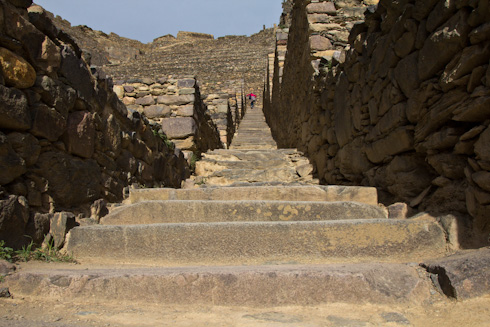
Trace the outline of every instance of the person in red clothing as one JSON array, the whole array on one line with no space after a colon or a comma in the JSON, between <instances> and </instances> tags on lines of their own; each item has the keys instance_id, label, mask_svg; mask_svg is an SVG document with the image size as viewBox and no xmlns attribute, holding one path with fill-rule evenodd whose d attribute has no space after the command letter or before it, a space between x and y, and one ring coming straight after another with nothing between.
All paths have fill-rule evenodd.
<instances>
[{"instance_id":1,"label":"person in red clothing","mask_svg":"<svg viewBox=\"0 0 490 327\"><path fill-rule=\"evenodd\" d=\"M251 102L251 109L253 109L256 101L256 95L253 93L251 93L247 95L249 99Z\"/></svg>"}]
</instances>

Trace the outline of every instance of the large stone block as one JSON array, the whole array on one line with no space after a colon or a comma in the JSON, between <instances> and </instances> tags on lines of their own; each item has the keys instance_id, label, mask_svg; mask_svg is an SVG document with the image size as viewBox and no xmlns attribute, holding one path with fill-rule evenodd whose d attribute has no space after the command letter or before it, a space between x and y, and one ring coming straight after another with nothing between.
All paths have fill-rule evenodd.
<instances>
[{"instance_id":1,"label":"large stone block","mask_svg":"<svg viewBox=\"0 0 490 327\"><path fill-rule=\"evenodd\" d=\"M0 185L4 185L11 182L26 172L26 166L25 162L12 148L8 141L7 137L2 133L0 133Z\"/></svg>"},{"instance_id":2,"label":"large stone block","mask_svg":"<svg viewBox=\"0 0 490 327\"><path fill-rule=\"evenodd\" d=\"M57 141L60 136L66 131L67 119L54 109L47 106L43 104L40 104L32 107L32 113L33 121L31 130L30 130L33 135L43 138L45 138L52 142Z\"/></svg>"},{"instance_id":3,"label":"large stone block","mask_svg":"<svg viewBox=\"0 0 490 327\"><path fill-rule=\"evenodd\" d=\"M488 127L481 135L475 145L475 152L476 154L478 159L490 162L490 127Z\"/></svg>"},{"instance_id":4,"label":"large stone block","mask_svg":"<svg viewBox=\"0 0 490 327\"><path fill-rule=\"evenodd\" d=\"M470 30L468 22L469 13L465 10L460 10L457 14L433 33L430 36L425 42L423 47L420 51L418 69L419 79L424 80L432 77L439 71L443 69L466 44Z\"/></svg>"},{"instance_id":5,"label":"large stone block","mask_svg":"<svg viewBox=\"0 0 490 327\"><path fill-rule=\"evenodd\" d=\"M193 105L189 105L180 107L179 108L177 111L177 116L186 117L190 117L194 116L195 111Z\"/></svg>"},{"instance_id":6,"label":"large stone block","mask_svg":"<svg viewBox=\"0 0 490 327\"><path fill-rule=\"evenodd\" d=\"M197 130L197 126L195 120L191 117L179 117L177 118L168 118L163 120L162 125L162 129L165 133L170 139L176 138L179 139L188 137L195 134Z\"/></svg>"},{"instance_id":7,"label":"large stone block","mask_svg":"<svg viewBox=\"0 0 490 327\"><path fill-rule=\"evenodd\" d=\"M95 149L95 123L92 115L89 112L80 111L70 114L67 125L67 130L64 139L68 153L69 152L84 158L91 158Z\"/></svg>"},{"instance_id":8,"label":"large stone block","mask_svg":"<svg viewBox=\"0 0 490 327\"><path fill-rule=\"evenodd\" d=\"M11 145L14 150L21 158L25 160L26 165L29 166L33 165L36 163L41 151L41 147L36 137L29 133L21 133L16 132L8 134L8 141Z\"/></svg>"},{"instance_id":9,"label":"large stone block","mask_svg":"<svg viewBox=\"0 0 490 327\"><path fill-rule=\"evenodd\" d=\"M146 106L154 105L155 104L155 100L152 95L149 95L136 99L135 104L139 105Z\"/></svg>"},{"instance_id":10,"label":"large stone block","mask_svg":"<svg viewBox=\"0 0 490 327\"><path fill-rule=\"evenodd\" d=\"M101 173L100 168L94 160L82 160L63 152L57 152L52 151L42 153L39 158L38 163L42 177L46 179L49 186L47 192L55 201L55 205L66 208L74 207L92 202L100 198L101 192Z\"/></svg>"},{"instance_id":11,"label":"large stone block","mask_svg":"<svg viewBox=\"0 0 490 327\"><path fill-rule=\"evenodd\" d=\"M451 88L456 86L456 81L466 75L471 73L478 66L488 63L488 59L490 58L490 43L486 43L464 48L461 55L454 58L447 66L441 78L441 82L440 83L443 90L447 92Z\"/></svg>"},{"instance_id":12,"label":"large stone block","mask_svg":"<svg viewBox=\"0 0 490 327\"><path fill-rule=\"evenodd\" d=\"M27 99L21 91L14 88L8 88L0 85L0 128L23 131L31 128L31 116L28 107Z\"/></svg>"},{"instance_id":13,"label":"large stone block","mask_svg":"<svg viewBox=\"0 0 490 327\"><path fill-rule=\"evenodd\" d=\"M345 73L341 73L339 81L336 88L334 103L335 132L339 146L343 146L348 143L353 133L353 126L350 108L347 103L348 96L349 82L347 77Z\"/></svg>"},{"instance_id":14,"label":"large stone block","mask_svg":"<svg viewBox=\"0 0 490 327\"><path fill-rule=\"evenodd\" d=\"M404 155L397 155L386 167L386 169L378 169L375 178L376 185L379 185L383 187L398 198L403 200L409 202L430 186L435 176L431 173L431 169L425 161L424 157L408 154Z\"/></svg>"},{"instance_id":15,"label":"large stone block","mask_svg":"<svg viewBox=\"0 0 490 327\"><path fill-rule=\"evenodd\" d=\"M67 80L71 87L72 87L77 91L79 96L90 104L95 96L95 81L85 62L77 56L75 52L70 47L66 46L61 50L62 59L60 72Z\"/></svg>"},{"instance_id":16,"label":"large stone block","mask_svg":"<svg viewBox=\"0 0 490 327\"><path fill-rule=\"evenodd\" d=\"M182 79L178 81L177 86L180 88L193 88L195 86L196 82L196 80L194 79L188 78L190 79Z\"/></svg>"},{"instance_id":17,"label":"large stone block","mask_svg":"<svg viewBox=\"0 0 490 327\"><path fill-rule=\"evenodd\" d=\"M14 53L7 49L0 47L0 68L4 78L7 85L22 89L28 88L33 86L36 80L36 72L32 66L23 58Z\"/></svg>"},{"instance_id":18,"label":"large stone block","mask_svg":"<svg viewBox=\"0 0 490 327\"><path fill-rule=\"evenodd\" d=\"M395 69L395 77L398 84L403 92L407 98L410 98L414 91L414 90L418 88L420 84L420 82L417 71L414 67L417 67L419 54L418 52L414 52L400 61Z\"/></svg>"},{"instance_id":19,"label":"large stone block","mask_svg":"<svg viewBox=\"0 0 490 327\"><path fill-rule=\"evenodd\" d=\"M171 109L169 106L161 105L149 105L151 106L147 106L144 108L144 112L147 117L151 119L169 117L171 113Z\"/></svg>"},{"instance_id":20,"label":"large stone block","mask_svg":"<svg viewBox=\"0 0 490 327\"><path fill-rule=\"evenodd\" d=\"M0 200L0 240L4 240L9 247L19 248L26 242L25 229L29 219L29 208L25 198L12 195L8 199Z\"/></svg>"},{"instance_id":21,"label":"large stone block","mask_svg":"<svg viewBox=\"0 0 490 327\"><path fill-rule=\"evenodd\" d=\"M187 104L192 103L196 100L194 95L179 95L181 96L173 95L162 95L157 98L157 103L160 104L168 105L169 106L174 105L178 106Z\"/></svg>"},{"instance_id":22,"label":"large stone block","mask_svg":"<svg viewBox=\"0 0 490 327\"><path fill-rule=\"evenodd\" d=\"M314 35L310 37L310 46L311 50L316 51L321 51L334 49L329 39L320 35Z\"/></svg>"},{"instance_id":23,"label":"large stone block","mask_svg":"<svg viewBox=\"0 0 490 327\"><path fill-rule=\"evenodd\" d=\"M60 50L52 40L40 31L26 19L28 15L22 16L19 11L9 6L4 6L5 27L5 31L7 35L21 42L29 58L29 61L35 68L45 72L54 72L60 67L61 59Z\"/></svg>"},{"instance_id":24,"label":"large stone block","mask_svg":"<svg viewBox=\"0 0 490 327\"><path fill-rule=\"evenodd\" d=\"M372 141L384 136L390 131L407 123L406 110L406 103L401 103L392 107L379 121L367 136L366 139L368 141Z\"/></svg>"},{"instance_id":25,"label":"large stone block","mask_svg":"<svg viewBox=\"0 0 490 327\"><path fill-rule=\"evenodd\" d=\"M431 273L438 277L435 279L444 293L448 296L461 300L483 296L490 294L490 249L485 248L478 250L465 252L439 260L422 264Z\"/></svg>"},{"instance_id":26,"label":"large stone block","mask_svg":"<svg viewBox=\"0 0 490 327\"><path fill-rule=\"evenodd\" d=\"M458 107L453 111L454 115L452 119L456 121L471 122L475 122L475 123L483 121L489 117L490 113L490 96L482 96L480 97L472 98L471 101L467 101L464 105Z\"/></svg>"},{"instance_id":27,"label":"large stone block","mask_svg":"<svg viewBox=\"0 0 490 327\"><path fill-rule=\"evenodd\" d=\"M67 117L69 112L73 109L76 101L76 91L72 88L65 84L57 80L55 80L47 76L38 77L36 82L36 86L42 89L41 95L42 99L48 106L53 107L64 116Z\"/></svg>"},{"instance_id":28,"label":"large stone block","mask_svg":"<svg viewBox=\"0 0 490 327\"><path fill-rule=\"evenodd\" d=\"M467 157L460 155L456 155L449 153L441 153L437 154L428 156L427 161L440 175L454 180L461 179L465 177L464 170L467 165Z\"/></svg>"},{"instance_id":29,"label":"large stone block","mask_svg":"<svg viewBox=\"0 0 490 327\"><path fill-rule=\"evenodd\" d=\"M366 154L369 160L374 163L381 163L385 159L390 156L408 151L413 149L414 141L414 133L412 128L408 127L401 127L388 135L387 137L375 142L370 145L366 147Z\"/></svg>"},{"instance_id":30,"label":"large stone block","mask_svg":"<svg viewBox=\"0 0 490 327\"><path fill-rule=\"evenodd\" d=\"M311 3L306 7L307 13L320 13L332 15L336 15L337 11L335 6L333 2L327 1L323 1L325 2Z\"/></svg>"},{"instance_id":31,"label":"large stone block","mask_svg":"<svg viewBox=\"0 0 490 327\"><path fill-rule=\"evenodd\" d=\"M72 213L66 212L60 212L55 214L51 220L50 229L50 233L53 238L54 243L53 245L56 249L60 249L64 246L66 234L73 228L77 226L75 217Z\"/></svg>"},{"instance_id":32,"label":"large stone block","mask_svg":"<svg viewBox=\"0 0 490 327\"><path fill-rule=\"evenodd\" d=\"M27 8L31 6L33 2L32 0L8 0L9 2L15 6L23 8Z\"/></svg>"}]
</instances>

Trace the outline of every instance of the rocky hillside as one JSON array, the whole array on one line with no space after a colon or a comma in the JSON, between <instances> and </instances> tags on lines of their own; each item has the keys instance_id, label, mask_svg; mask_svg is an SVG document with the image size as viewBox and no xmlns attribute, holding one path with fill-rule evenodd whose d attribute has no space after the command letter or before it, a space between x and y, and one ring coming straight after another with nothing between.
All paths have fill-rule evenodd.
<instances>
[{"instance_id":1,"label":"rocky hillside","mask_svg":"<svg viewBox=\"0 0 490 327\"><path fill-rule=\"evenodd\" d=\"M122 37L114 33L107 34L103 32L94 30L89 27L84 25L78 26L72 26L71 23L59 16L55 16L46 10L46 13L53 22L56 27L70 35L77 43L83 51L86 61L90 64L97 66L101 66L109 64L116 64L137 58L141 55L148 49L148 45L142 43L138 41Z\"/></svg>"}]
</instances>

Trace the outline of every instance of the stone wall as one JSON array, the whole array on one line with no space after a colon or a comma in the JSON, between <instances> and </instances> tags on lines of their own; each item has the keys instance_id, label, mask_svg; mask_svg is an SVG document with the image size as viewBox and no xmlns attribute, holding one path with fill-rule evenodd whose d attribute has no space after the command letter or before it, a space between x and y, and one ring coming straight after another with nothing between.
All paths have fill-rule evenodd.
<instances>
[{"instance_id":1,"label":"stone wall","mask_svg":"<svg viewBox=\"0 0 490 327\"><path fill-rule=\"evenodd\" d=\"M343 50L334 47L332 55L318 55L318 45L327 44L325 38L329 35L332 21L344 7L337 6L332 11L332 3L302 0L295 0L282 79L279 79L279 59L276 51L271 99L265 110L275 138L280 147L296 147L305 152L316 168L316 175L326 184L369 185L378 187L381 198L387 205L400 200L407 203L416 211L427 211L436 215L451 213L457 217L459 229L469 246L487 244L490 230L490 64L490 12L489 1L456 1L430 0L380 1L378 5L366 7L365 22L352 24L347 47ZM473 234L469 236L462 230L470 230Z\"/></svg>"},{"instance_id":2,"label":"stone wall","mask_svg":"<svg viewBox=\"0 0 490 327\"><path fill-rule=\"evenodd\" d=\"M26 10L33 1L15 0L0 0L0 232L0 239L17 248L26 241L25 235L30 235L37 243L49 229L51 213L68 210L80 215L79 219L91 217L91 204L102 199L110 202L121 201L125 187L135 184L150 186L180 187L181 183L190 173L182 152L168 148L150 123L136 111L128 110L112 91L112 81L90 69L82 58L82 51L70 36L56 28L41 7L33 6Z\"/></svg>"},{"instance_id":3,"label":"stone wall","mask_svg":"<svg viewBox=\"0 0 490 327\"><path fill-rule=\"evenodd\" d=\"M117 81L114 90L118 96L129 109L137 112L148 118L158 133L163 134L180 149L184 151L186 158L191 158L190 153L199 154L208 150L223 147L219 137L219 133L201 97L199 85L195 78L191 76L179 78L170 76L154 80L149 78L133 79L126 81Z\"/></svg>"}]
</instances>

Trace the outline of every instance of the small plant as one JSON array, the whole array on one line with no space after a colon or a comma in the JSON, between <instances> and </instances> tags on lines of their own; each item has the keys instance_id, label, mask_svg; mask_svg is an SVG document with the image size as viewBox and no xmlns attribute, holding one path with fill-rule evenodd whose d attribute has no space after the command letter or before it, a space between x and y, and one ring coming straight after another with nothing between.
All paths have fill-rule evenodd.
<instances>
[{"instance_id":1,"label":"small plant","mask_svg":"<svg viewBox=\"0 0 490 327\"><path fill-rule=\"evenodd\" d=\"M4 240L0 240L0 260L5 260L9 262L12 262L14 254L14 250L12 248L8 247L5 246L5 242Z\"/></svg>"},{"instance_id":2,"label":"small plant","mask_svg":"<svg viewBox=\"0 0 490 327\"><path fill-rule=\"evenodd\" d=\"M190 165L190 168L191 172L195 172L197 160L198 162L200 159L200 155L194 152L193 152L191 156L189 167Z\"/></svg>"},{"instance_id":3,"label":"small plant","mask_svg":"<svg viewBox=\"0 0 490 327\"><path fill-rule=\"evenodd\" d=\"M152 131L154 135L155 136L159 138L164 142L168 149L173 150L175 149L175 144L169 140L167 136L159 130L158 131L154 129Z\"/></svg>"},{"instance_id":4,"label":"small plant","mask_svg":"<svg viewBox=\"0 0 490 327\"><path fill-rule=\"evenodd\" d=\"M23 246L22 249L15 251L11 248L4 246L5 242L0 240L0 259L2 259L11 262L16 261L20 261L27 262L31 260L36 260L50 262L76 262L73 257L69 255L63 254L53 246L53 241L47 243L41 248L35 248L34 242L32 241L27 245Z\"/></svg>"},{"instance_id":5,"label":"small plant","mask_svg":"<svg viewBox=\"0 0 490 327\"><path fill-rule=\"evenodd\" d=\"M26 246L22 246L22 249L15 252L17 257L18 258L23 261L26 262L28 261L32 253L32 249L34 245L33 241L32 241Z\"/></svg>"}]
</instances>

